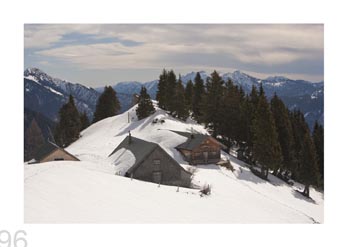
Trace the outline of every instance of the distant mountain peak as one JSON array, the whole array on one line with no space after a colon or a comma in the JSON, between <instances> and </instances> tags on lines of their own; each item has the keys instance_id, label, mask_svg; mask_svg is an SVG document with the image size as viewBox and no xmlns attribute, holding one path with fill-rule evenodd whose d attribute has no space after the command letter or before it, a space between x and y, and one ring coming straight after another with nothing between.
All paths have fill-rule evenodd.
<instances>
[{"instance_id":1,"label":"distant mountain peak","mask_svg":"<svg viewBox=\"0 0 350 247\"><path fill-rule=\"evenodd\" d=\"M285 81L289 80L289 79L283 76L270 76L265 79L267 81L271 81L278 82Z\"/></svg>"},{"instance_id":2,"label":"distant mountain peak","mask_svg":"<svg viewBox=\"0 0 350 247\"><path fill-rule=\"evenodd\" d=\"M27 68L24 72L24 77L28 78L33 79L40 82L41 81L47 81L53 83L57 85L67 83L67 81L55 78L52 77L43 71L38 68L34 67L29 67L31 68Z\"/></svg>"}]
</instances>

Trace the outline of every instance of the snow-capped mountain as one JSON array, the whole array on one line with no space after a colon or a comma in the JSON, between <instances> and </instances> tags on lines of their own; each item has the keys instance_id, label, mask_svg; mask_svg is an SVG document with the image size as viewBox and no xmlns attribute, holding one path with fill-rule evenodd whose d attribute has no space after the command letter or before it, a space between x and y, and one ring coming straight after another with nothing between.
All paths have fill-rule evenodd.
<instances>
[{"instance_id":1,"label":"snow-capped mountain","mask_svg":"<svg viewBox=\"0 0 350 247\"><path fill-rule=\"evenodd\" d=\"M30 109L41 113L47 116L51 119L55 120L59 109L67 100L69 94L72 94L76 100L77 107L81 112L86 111L90 118L92 117L98 97L103 90L103 87L93 89L88 87L52 77L37 68L30 68L24 71L24 77L25 89L24 93L25 97L25 105ZM225 81L230 79L237 85L242 86L246 93L249 93L253 85L258 86L262 84L266 94L270 98L275 93L280 96L287 106L291 109L300 109L305 115L306 120L311 128L317 119L323 125L323 111L324 101L323 96L324 86L324 82L314 83L302 80L294 80L281 76L272 76L265 79L256 78L240 71L233 71L235 72L220 74ZM116 83L113 87L117 93L118 98L121 106L121 112L124 112L132 106L132 95L139 93L142 86L145 86L152 99L155 99L158 85L158 79L152 81L144 82L133 81ZM189 80L194 81L197 72L191 72L180 77L185 86ZM210 74L204 71L200 71L201 78L206 81Z\"/></svg>"},{"instance_id":2,"label":"snow-capped mountain","mask_svg":"<svg viewBox=\"0 0 350 247\"><path fill-rule=\"evenodd\" d=\"M66 102L70 94L75 98L75 102L79 111L82 112L86 111L87 115L91 118L93 114L97 100L100 94L92 88L79 84L70 82L49 76L49 75L37 68L29 68L24 71L24 94L25 106L32 110L39 112L54 120L56 119L59 108Z\"/></svg>"},{"instance_id":3,"label":"snow-capped mountain","mask_svg":"<svg viewBox=\"0 0 350 247\"><path fill-rule=\"evenodd\" d=\"M264 79L259 79L237 70L231 73L226 73L220 74L225 81L230 79L237 85L242 86L246 93L250 92L253 85L257 87L262 84L266 94L270 98L276 93L285 103L290 109L299 109L305 113L305 118L311 128L316 120L323 125L323 96L324 84L323 82L315 83L303 80L295 80L289 79L283 76L271 76ZM117 92L118 94L122 93L130 96L135 93L139 93L142 85L146 87L148 92L153 100L155 98L157 90L158 80L144 83L135 81L129 82L121 82L114 85L113 87ZM197 72L192 72L181 76L184 86L190 80L194 81ZM206 81L210 74L204 71L200 71L201 78ZM104 88L98 88L97 91L102 91ZM124 105L129 105L124 103L120 102ZM131 102L131 99L127 100Z\"/></svg>"}]
</instances>

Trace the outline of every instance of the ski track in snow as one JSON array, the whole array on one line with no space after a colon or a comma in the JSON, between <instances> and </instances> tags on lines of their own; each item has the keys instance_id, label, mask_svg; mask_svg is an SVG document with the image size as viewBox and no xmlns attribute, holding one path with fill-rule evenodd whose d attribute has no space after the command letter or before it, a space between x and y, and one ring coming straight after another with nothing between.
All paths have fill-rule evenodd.
<instances>
[{"instance_id":1,"label":"ski track in snow","mask_svg":"<svg viewBox=\"0 0 350 247\"><path fill-rule=\"evenodd\" d=\"M219 172L223 175L231 179L238 185L240 186L244 186L248 188L254 192L270 200L283 206L296 211L306 217L312 222L315 223L319 223L312 217L297 209L289 206L286 204L282 202L272 198L267 195L260 192L248 185L249 184L243 183L237 183L236 179L239 179L236 177L234 178L224 173L221 169ZM241 171L241 173L245 172L247 171ZM235 175L234 172L233 174Z\"/></svg>"}]
</instances>

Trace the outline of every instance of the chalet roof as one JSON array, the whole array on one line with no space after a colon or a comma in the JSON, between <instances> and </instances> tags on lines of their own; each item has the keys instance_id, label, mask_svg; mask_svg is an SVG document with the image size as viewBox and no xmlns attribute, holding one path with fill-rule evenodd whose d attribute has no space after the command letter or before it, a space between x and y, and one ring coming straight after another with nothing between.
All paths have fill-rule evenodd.
<instances>
[{"instance_id":1,"label":"chalet roof","mask_svg":"<svg viewBox=\"0 0 350 247\"><path fill-rule=\"evenodd\" d=\"M56 149L59 148L58 146L50 142L44 142L46 143L42 145L35 154L34 157L35 160L38 161L42 160L44 158L51 153Z\"/></svg>"},{"instance_id":2,"label":"chalet roof","mask_svg":"<svg viewBox=\"0 0 350 247\"><path fill-rule=\"evenodd\" d=\"M118 151L122 149L125 149L129 151L133 154L135 158L135 162L132 164L127 164L130 165L127 170L122 173L124 173L123 175L127 172L131 173L134 170L156 149L159 148L161 152L162 153L166 156L167 156L175 162L183 171L188 173L175 159L164 150L161 146L156 143L151 142L147 141L131 136L126 136L126 137L118 146L109 156L110 157L111 156ZM131 138L131 141L129 141L129 138ZM118 157L117 159L121 158L122 157Z\"/></svg>"},{"instance_id":3,"label":"chalet roof","mask_svg":"<svg viewBox=\"0 0 350 247\"><path fill-rule=\"evenodd\" d=\"M80 160L62 148L61 148L55 144L49 141L48 141L44 143L34 155L34 158L36 162L38 162L45 158L45 157L51 153L55 150L58 149L73 157L77 160Z\"/></svg>"},{"instance_id":4,"label":"chalet roof","mask_svg":"<svg viewBox=\"0 0 350 247\"><path fill-rule=\"evenodd\" d=\"M128 150L132 152L135 158L136 159L134 164L128 169L130 170L134 168L132 167L136 167L158 146L158 144L151 142L146 141L132 136L127 136L114 150L109 156L111 156L119 150L123 148ZM129 141L129 138L131 138L131 141Z\"/></svg>"},{"instance_id":5,"label":"chalet roof","mask_svg":"<svg viewBox=\"0 0 350 247\"><path fill-rule=\"evenodd\" d=\"M225 147L224 145L219 142L209 135L202 134L198 133L193 133L177 131L172 131L187 138L187 141L177 146L176 148L181 149L192 150L199 146L202 143L207 139L210 138L212 139L221 146L224 147Z\"/></svg>"}]
</instances>

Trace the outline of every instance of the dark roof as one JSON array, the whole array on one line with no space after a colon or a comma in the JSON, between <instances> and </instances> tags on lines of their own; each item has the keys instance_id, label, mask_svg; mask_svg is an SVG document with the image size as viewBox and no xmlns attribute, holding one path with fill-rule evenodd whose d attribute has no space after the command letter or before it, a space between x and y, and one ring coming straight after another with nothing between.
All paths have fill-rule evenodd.
<instances>
[{"instance_id":1,"label":"dark roof","mask_svg":"<svg viewBox=\"0 0 350 247\"><path fill-rule=\"evenodd\" d=\"M79 161L79 159L62 148L61 148L55 144L49 141L48 141L44 143L35 154L34 157L35 161L38 162L39 162L47 156L57 149L58 149L67 154L73 157L77 160Z\"/></svg>"},{"instance_id":2,"label":"dark roof","mask_svg":"<svg viewBox=\"0 0 350 247\"><path fill-rule=\"evenodd\" d=\"M47 142L41 146L36 153L35 152L34 158L36 161L40 161L41 160L54 151L55 149L59 148L58 146L50 142Z\"/></svg>"},{"instance_id":3,"label":"dark roof","mask_svg":"<svg viewBox=\"0 0 350 247\"><path fill-rule=\"evenodd\" d=\"M202 134L196 133L183 132L177 131L172 131L187 138L187 141L177 146L176 148L181 149L192 150L199 146L202 143L207 139L210 138L212 139L220 145L220 146L225 147L224 145L219 142L214 138L209 135Z\"/></svg>"},{"instance_id":4,"label":"dark roof","mask_svg":"<svg viewBox=\"0 0 350 247\"><path fill-rule=\"evenodd\" d=\"M143 161L158 145L158 144L151 142L146 141L132 136L127 136L109 156L113 155L113 154L119 150L119 149L124 148L131 151L135 157L135 164L129 169L132 169L132 167L135 167ZM131 142L129 142L129 138L131 138Z\"/></svg>"},{"instance_id":5,"label":"dark roof","mask_svg":"<svg viewBox=\"0 0 350 247\"><path fill-rule=\"evenodd\" d=\"M164 150L156 143L151 142L147 141L131 136L127 136L109 156L113 155L116 152L122 148L124 148L132 152L136 159L134 164L129 168L128 172L131 172L138 167L138 165L142 163L148 156L150 154L154 151L157 147L161 149L164 154L165 155L171 158L175 163L179 165L181 169L187 172L184 168L182 168L178 162ZM129 142L129 138L131 138L131 142Z\"/></svg>"}]
</instances>

